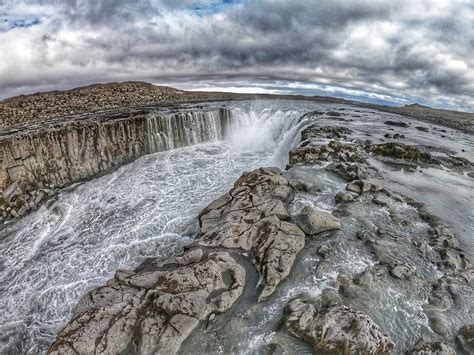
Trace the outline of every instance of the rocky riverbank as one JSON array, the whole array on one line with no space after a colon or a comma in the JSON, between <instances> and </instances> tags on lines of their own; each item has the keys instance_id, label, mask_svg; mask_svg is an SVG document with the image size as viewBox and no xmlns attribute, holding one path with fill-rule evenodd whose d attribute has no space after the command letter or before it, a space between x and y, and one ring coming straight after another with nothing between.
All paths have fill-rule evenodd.
<instances>
[{"instance_id":1,"label":"rocky riverbank","mask_svg":"<svg viewBox=\"0 0 474 355\"><path fill-rule=\"evenodd\" d=\"M474 270L452 231L420 203L386 188L382 175L373 161L405 166L447 169L462 175L474 168L469 160L452 156L435 156L426 148L396 142L380 143L351 139L352 131L346 127L326 126L319 123L303 129L300 144L289 153L289 164L285 172L275 168L263 168L243 174L231 190L202 210L198 218L200 230L194 242L180 255L166 260L150 259L133 271L119 270L106 286L93 290L81 299L69 324L61 331L48 353L126 352L131 353L176 353L184 349L204 349L203 345L191 342L196 331L208 338L207 342L229 339L234 318L244 318L245 310L281 296L278 291L287 282L295 282L306 275L294 274L294 266L302 254L312 253L321 256L314 270L317 279L329 279L328 285L318 296L302 293L288 303L274 332L302 340L316 353L408 353L415 354L438 353L471 353L474 347L472 325L459 315L472 313ZM305 169L322 169L346 181L345 188L331 196L336 207L331 213L318 206L306 206L295 214L290 209L297 194L319 195L324 185L304 178ZM373 261L354 275L339 273L337 263L353 251L367 254ZM400 314L392 302L395 295L411 295L396 301L403 310L408 302L417 303L417 316L427 320L421 325L407 315ZM282 353L291 351L291 343L283 336L275 336L261 352ZM397 331L417 335L401 342ZM379 227L370 215L383 216L384 227ZM395 320L397 327L388 327Z\"/></svg>"}]
</instances>

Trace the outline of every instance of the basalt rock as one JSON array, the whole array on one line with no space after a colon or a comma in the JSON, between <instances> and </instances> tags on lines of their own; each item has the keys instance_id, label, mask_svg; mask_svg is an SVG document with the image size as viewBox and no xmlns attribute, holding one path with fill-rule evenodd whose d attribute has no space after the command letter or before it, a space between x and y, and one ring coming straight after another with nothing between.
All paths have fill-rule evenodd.
<instances>
[{"instance_id":1,"label":"basalt rock","mask_svg":"<svg viewBox=\"0 0 474 355\"><path fill-rule=\"evenodd\" d=\"M183 255L182 259L173 259L160 267L144 272L118 271L112 280L108 281L107 285L91 291L82 298L76 307L73 318L61 332L49 349L48 354L132 353L145 354L159 353L176 354L180 345L198 324L212 313L219 313L228 310L241 294L245 284L245 269L234 260L229 253L223 252L211 253L201 258L202 252L190 252Z\"/></svg>"},{"instance_id":2,"label":"basalt rock","mask_svg":"<svg viewBox=\"0 0 474 355\"><path fill-rule=\"evenodd\" d=\"M350 183L346 186L346 190L359 194L365 193L368 192L375 192L383 190L383 186L381 182L377 180L355 180Z\"/></svg>"},{"instance_id":3,"label":"basalt rock","mask_svg":"<svg viewBox=\"0 0 474 355\"><path fill-rule=\"evenodd\" d=\"M330 162L334 161L341 162L364 162L363 158L361 158L359 146L344 144L334 140L326 144L322 144L314 146L311 145L302 147L298 147L290 151L289 156L289 161L290 165L299 163L308 164L315 164L323 162Z\"/></svg>"},{"instance_id":4,"label":"basalt rock","mask_svg":"<svg viewBox=\"0 0 474 355\"><path fill-rule=\"evenodd\" d=\"M323 137L331 139L347 139L347 135L351 134L353 131L348 128L344 127L326 126L321 127L315 124L304 129L301 133L301 140L303 141L307 140L311 138Z\"/></svg>"},{"instance_id":5,"label":"basalt rock","mask_svg":"<svg viewBox=\"0 0 474 355\"><path fill-rule=\"evenodd\" d=\"M441 342L424 342L417 344L414 348L407 352L408 355L455 355L456 353L453 348Z\"/></svg>"},{"instance_id":6,"label":"basalt rock","mask_svg":"<svg viewBox=\"0 0 474 355\"><path fill-rule=\"evenodd\" d=\"M296 218L297 225L308 235L313 235L332 230L337 230L341 228L341 224L339 219L328 212L320 211L308 206L306 206L302 211Z\"/></svg>"},{"instance_id":7,"label":"basalt rock","mask_svg":"<svg viewBox=\"0 0 474 355\"><path fill-rule=\"evenodd\" d=\"M459 332L457 339L464 351L471 354L474 353L474 324L470 324L462 327Z\"/></svg>"},{"instance_id":8,"label":"basalt rock","mask_svg":"<svg viewBox=\"0 0 474 355\"><path fill-rule=\"evenodd\" d=\"M421 151L421 150L413 146L400 143L396 142L391 142L382 144L372 145L368 147L369 151L378 156L384 158L389 158L395 160L418 163L426 163L428 164L433 162L431 155L429 153Z\"/></svg>"},{"instance_id":9,"label":"basalt rock","mask_svg":"<svg viewBox=\"0 0 474 355\"><path fill-rule=\"evenodd\" d=\"M255 265L260 274L263 289L259 299L264 299L271 295L276 287L289 273L297 255L303 247L305 235L295 224L291 223L286 204L292 197L294 192L287 179L281 175L279 168L261 169L248 173L244 173L231 190L202 211L199 217L201 232L198 240L198 244L211 247L221 247L251 251L255 258Z\"/></svg>"},{"instance_id":10,"label":"basalt rock","mask_svg":"<svg viewBox=\"0 0 474 355\"><path fill-rule=\"evenodd\" d=\"M311 344L315 354L375 354L388 353L394 346L391 340L367 314L340 304L340 301L330 302L321 299L313 300L302 298L297 298L289 303L286 309L285 326L293 335Z\"/></svg>"}]
</instances>

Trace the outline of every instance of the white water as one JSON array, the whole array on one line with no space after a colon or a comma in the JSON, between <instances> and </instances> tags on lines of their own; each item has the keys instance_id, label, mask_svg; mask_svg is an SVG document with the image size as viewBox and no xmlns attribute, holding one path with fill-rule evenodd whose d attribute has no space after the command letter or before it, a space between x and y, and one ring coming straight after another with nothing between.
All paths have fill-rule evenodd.
<instances>
[{"instance_id":1,"label":"white water","mask_svg":"<svg viewBox=\"0 0 474 355\"><path fill-rule=\"evenodd\" d=\"M160 124L164 126L165 136L152 138L156 149L176 147L175 142L192 144L207 140L212 142L145 156L109 175L86 182L69 191L62 191L57 198L18 222L7 225L0 232L0 341L0 353L41 353L45 351L56 333L69 320L74 306L85 292L104 283L120 268L134 268L146 258L174 254L191 240L196 231L196 217L200 210L228 189L243 171L263 166L284 164L289 145L297 133L297 120L305 110L278 106L271 111L255 104L244 104L231 108L233 125L228 130L229 138L219 142L221 126L217 116L212 112L208 115L188 113L181 117L181 132L189 132L183 137L174 135L177 131L169 119L150 119L149 124Z\"/></svg>"}]
</instances>

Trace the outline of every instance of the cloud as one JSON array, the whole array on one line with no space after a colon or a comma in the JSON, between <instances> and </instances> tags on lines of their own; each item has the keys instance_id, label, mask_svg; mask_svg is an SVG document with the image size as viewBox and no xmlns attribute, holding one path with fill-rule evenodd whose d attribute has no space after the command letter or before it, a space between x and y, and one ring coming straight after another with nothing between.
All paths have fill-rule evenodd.
<instances>
[{"instance_id":1,"label":"cloud","mask_svg":"<svg viewBox=\"0 0 474 355\"><path fill-rule=\"evenodd\" d=\"M10 18L39 20L32 26L10 27L0 32L0 91L3 96L52 88L66 88L99 81L142 80L171 83L192 88L207 86L218 87L220 82L239 91L244 87L257 89L254 84L258 83L262 89L301 93L305 90L364 98L380 98L397 103L418 102L438 107L450 107L474 111L474 30L474 7L470 2L382 1L378 2L277 0L240 1L150 0L135 2L124 0L108 0L32 1L5 1L0 7L0 13Z\"/></svg>"}]
</instances>

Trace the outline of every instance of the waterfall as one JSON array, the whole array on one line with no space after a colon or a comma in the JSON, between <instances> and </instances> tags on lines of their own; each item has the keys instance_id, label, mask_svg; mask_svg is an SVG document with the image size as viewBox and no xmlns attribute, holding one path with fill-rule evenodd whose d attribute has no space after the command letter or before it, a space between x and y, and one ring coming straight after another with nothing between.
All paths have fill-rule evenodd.
<instances>
[{"instance_id":1,"label":"waterfall","mask_svg":"<svg viewBox=\"0 0 474 355\"><path fill-rule=\"evenodd\" d=\"M151 152L158 152L201 143L205 142L221 140L223 136L224 131L228 125L230 115L226 109L214 109L216 110L204 111L185 112L163 115L150 115L147 119L147 127L149 150Z\"/></svg>"}]
</instances>

